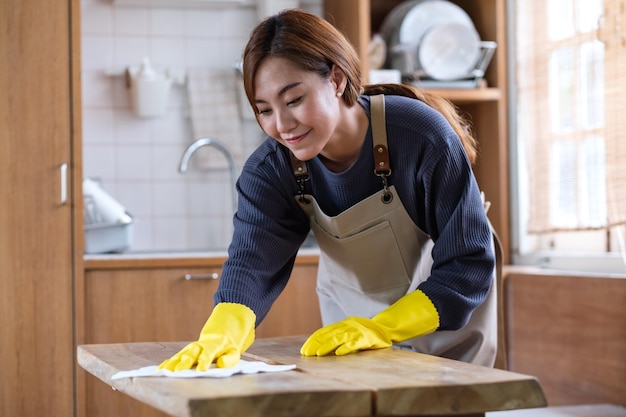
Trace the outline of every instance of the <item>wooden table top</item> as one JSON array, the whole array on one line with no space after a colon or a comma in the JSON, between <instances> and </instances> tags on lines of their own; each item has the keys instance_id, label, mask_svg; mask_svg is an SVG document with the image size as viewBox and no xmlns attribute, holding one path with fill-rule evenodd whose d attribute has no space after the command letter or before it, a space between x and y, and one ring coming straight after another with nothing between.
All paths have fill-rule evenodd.
<instances>
[{"instance_id":1,"label":"wooden table top","mask_svg":"<svg viewBox=\"0 0 626 417\"><path fill-rule=\"evenodd\" d=\"M110 379L117 372L158 364L180 350L187 342L96 344L78 346L77 358L80 366L115 389L173 416L180 417L327 417L406 416L482 416L488 411L544 407L546 402L542 389L535 377L427 355L393 349L370 350L344 356L303 357L298 352L306 336L258 339L242 358L248 360L259 360L273 364L296 364L296 370L275 373L241 374L226 378L194 378L190 379L157 377Z\"/></svg>"}]
</instances>

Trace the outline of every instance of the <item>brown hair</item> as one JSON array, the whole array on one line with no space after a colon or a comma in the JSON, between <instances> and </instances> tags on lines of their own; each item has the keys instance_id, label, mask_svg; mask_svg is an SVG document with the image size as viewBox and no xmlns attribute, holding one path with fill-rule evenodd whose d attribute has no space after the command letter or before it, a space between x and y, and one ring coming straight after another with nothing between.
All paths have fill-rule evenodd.
<instances>
[{"instance_id":1,"label":"brown hair","mask_svg":"<svg viewBox=\"0 0 626 417\"><path fill-rule=\"evenodd\" d=\"M270 57L281 57L289 60L304 70L315 72L325 79L330 76L333 64L345 74L347 81L343 99L348 106L356 105L360 93L368 95L382 94L407 96L420 100L437 110L445 117L459 137L471 163L475 162L477 154L476 147L477 143L471 131L469 124L460 114L455 106L446 99L433 95L417 87L401 84L379 84L363 86L360 61L353 47L343 34L327 21L313 14L297 9L288 9L267 18L256 26L252 32L243 54L243 78L245 93L254 110L254 80L257 69L264 59Z\"/></svg>"}]
</instances>

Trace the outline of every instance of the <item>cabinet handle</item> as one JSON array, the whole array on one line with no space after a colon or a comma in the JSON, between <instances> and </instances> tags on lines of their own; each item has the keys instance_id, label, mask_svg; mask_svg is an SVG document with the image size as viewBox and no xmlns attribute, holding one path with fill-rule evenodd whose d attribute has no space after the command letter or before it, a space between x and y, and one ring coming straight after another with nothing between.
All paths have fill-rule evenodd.
<instances>
[{"instance_id":1,"label":"cabinet handle","mask_svg":"<svg viewBox=\"0 0 626 417\"><path fill-rule=\"evenodd\" d=\"M60 166L60 204L64 206L67 202L67 172L68 164L63 162Z\"/></svg>"},{"instance_id":2,"label":"cabinet handle","mask_svg":"<svg viewBox=\"0 0 626 417\"><path fill-rule=\"evenodd\" d=\"M185 280L205 280L209 279L216 280L219 278L219 273L215 272L214 273L206 274L185 274L184 277Z\"/></svg>"}]
</instances>

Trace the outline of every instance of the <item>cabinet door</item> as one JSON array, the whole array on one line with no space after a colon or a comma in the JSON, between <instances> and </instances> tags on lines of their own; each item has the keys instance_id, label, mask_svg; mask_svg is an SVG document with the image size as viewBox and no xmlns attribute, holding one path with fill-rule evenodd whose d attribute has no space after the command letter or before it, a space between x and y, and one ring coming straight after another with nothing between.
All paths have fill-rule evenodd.
<instances>
[{"instance_id":1,"label":"cabinet door","mask_svg":"<svg viewBox=\"0 0 626 417\"><path fill-rule=\"evenodd\" d=\"M270 311L256 331L256 338L260 338L310 334L321 326L321 319L318 299L316 291L317 269L317 261L310 263L297 264L294 268L290 279L285 289L273 305Z\"/></svg>"},{"instance_id":2,"label":"cabinet door","mask_svg":"<svg viewBox=\"0 0 626 417\"><path fill-rule=\"evenodd\" d=\"M111 343L153 341L196 341L200 330L211 312L213 305L212 296L218 286L220 269L216 268L198 269L147 269L99 270L88 271L85 278L86 304L85 334L87 343ZM290 335L308 334L321 326L318 301L315 289L317 270L317 261L313 260L309 263L295 266L292 276L287 286L255 333L257 338ZM133 416L146 417L166 417L163 413L115 391L91 375L86 375L87 417ZM195 279L184 279L189 274Z\"/></svg>"},{"instance_id":3,"label":"cabinet door","mask_svg":"<svg viewBox=\"0 0 626 417\"><path fill-rule=\"evenodd\" d=\"M212 297L217 288L220 269L138 269L134 270L104 270L88 271L86 278L86 343L112 343L123 342L195 340L213 307ZM322 326L316 289L317 263L311 263L295 266L288 284L256 331L256 338L309 334ZM185 279L186 274L195 278L190 280Z\"/></svg>"},{"instance_id":4,"label":"cabinet door","mask_svg":"<svg viewBox=\"0 0 626 417\"><path fill-rule=\"evenodd\" d=\"M74 412L73 269L71 182L72 164L70 151L73 138L72 121L72 91L70 86L72 58L70 47L73 4L43 0L5 0L0 3L0 168L0 355L2 362L0 381L0 416L72 416ZM60 166L67 163L66 200L62 200Z\"/></svg>"},{"instance_id":5,"label":"cabinet door","mask_svg":"<svg viewBox=\"0 0 626 417\"><path fill-rule=\"evenodd\" d=\"M88 271L85 278L86 304L85 334L87 343L109 343L155 341L189 341L196 340L200 330L211 312L213 305L212 296L217 288L220 269L150 269L100 270ZM132 416L137 417L163 417L167 415L114 390L89 374L86 378L86 408L88 417ZM193 275L194 279L184 279L187 274Z\"/></svg>"},{"instance_id":6,"label":"cabinet door","mask_svg":"<svg viewBox=\"0 0 626 417\"><path fill-rule=\"evenodd\" d=\"M211 312L213 305L212 297L217 288L220 269L150 269L104 270L88 271L86 275L86 312L85 331L87 343L105 343L159 341L187 341L196 340L200 330ZM186 275L194 276L194 279L185 279Z\"/></svg>"}]
</instances>

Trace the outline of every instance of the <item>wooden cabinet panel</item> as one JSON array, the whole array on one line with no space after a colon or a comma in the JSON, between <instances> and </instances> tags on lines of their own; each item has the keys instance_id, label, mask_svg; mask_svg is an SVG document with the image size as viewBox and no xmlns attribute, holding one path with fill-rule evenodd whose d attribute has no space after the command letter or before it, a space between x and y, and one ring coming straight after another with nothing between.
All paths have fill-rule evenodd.
<instances>
[{"instance_id":1,"label":"wooden cabinet panel","mask_svg":"<svg viewBox=\"0 0 626 417\"><path fill-rule=\"evenodd\" d=\"M318 268L316 263L296 265L286 288L276 301L262 323L256 330L256 337L260 338L310 334L322 326L318 298L316 292L317 272Z\"/></svg>"},{"instance_id":2,"label":"wooden cabinet panel","mask_svg":"<svg viewBox=\"0 0 626 417\"><path fill-rule=\"evenodd\" d=\"M613 404L626 406L626 311L626 278L562 274L557 272L529 271L522 270L508 273L506 280L507 327L510 371L537 376L550 405L555 406L583 404Z\"/></svg>"},{"instance_id":3,"label":"wooden cabinet panel","mask_svg":"<svg viewBox=\"0 0 626 417\"><path fill-rule=\"evenodd\" d=\"M85 278L86 306L85 334L87 343L110 343L123 342L195 340L213 306L212 296L217 287L218 279L185 279L186 274L206 275L219 274L220 269L148 268L142 269L100 270L88 271ZM89 374L86 378L86 411L88 417L134 416L145 417L165 417L164 413L131 399L127 396L114 391Z\"/></svg>"},{"instance_id":4,"label":"wooden cabinet panel","mask_svg":"<svg viewBox=\"0 0 626 417\"><path fill-rule=\"evenodd\" d=\"M87 343L114 343L123 342L195 340L213 306L212 296L218 286L218 279L185 279L185 274L203 275L210 276L215 273L219 277L220 269L135 269L133 270L103 270L89 271L86 276L86 325L85 330Z\"/></svg>"},{"instance_id":5,"label":"wooden cabinet panel","mask_svg":"<svg viewBox=\"0 0 626 417\"><path fill-rule=\"evenodd\" d=\"M86 344L155 341L189 341L196 340L213 307L213 295L219 283L220 268L166 268L99 269L87 271L85 279L85 328ZM308 334L320 327L321 323L315 286L317 270L317 259L310 258L308 262L296 265L289 283L256 332L256 338L278 336ZM147 417L166 417L161 412L114 391L91 375L86 375L83 371L86 387L86 413L88 417L134 416ZM192 275L195 279L185 279L185 275Z\"/></svg>"},{"instance_id":6,"label":"wooden cabinet panel","mask_svg":"<svg viewBox=\"0 0 626 417\"><path fill-rule=\"evenodd\" d=\"M73 215L71 178L73 170L71 155L73 136L71 72L73 60L71 34L76 2L65 2L6 0L0 2L0 200L0 355L2 362L0 381L0 416L72 416L74 412L74 378L73 313L74 255L72 228ZM67 163L66 200L62 202L60 166Z\"/></svg>"}]
</instances>

